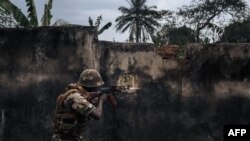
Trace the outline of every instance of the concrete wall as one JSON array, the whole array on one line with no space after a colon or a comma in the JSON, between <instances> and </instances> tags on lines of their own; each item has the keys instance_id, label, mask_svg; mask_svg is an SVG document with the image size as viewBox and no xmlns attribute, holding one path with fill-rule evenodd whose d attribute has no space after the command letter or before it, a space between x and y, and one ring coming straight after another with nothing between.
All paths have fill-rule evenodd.
<instances>
[{"instance_id":1,"label":"concrete wall","mask_svg":"<svg viewBox=\"0 0 250 141\"><path fill-rule=\"evenodd\" d=\"M68 83L77 81L80 72L86 68L94 68L100 71L107 85L117 84L119 77L125 73L132 73L136 78L136 85L142 89L131 95L118 95L118 107L114 108L107 102L104 107L105 112L102 120L91 122L85 134L90 141L110 141L114 140L125 141L135 141L139 140L148 141L156 140L181 141L205 141L209 140L214 141L223 140L222 135L223 125L227 123L249 123L250 116L249 101L249 52L250 44L188 45L187 50L188 64L186 60L164 60L155 52L152 44L139 44L117 43L97 40L96 29L88 27L72 27L62 28L51 28L7 29L0 29L0 109L5 109L5 128L3 137L5 141L23 140L28 141L48 141L51 135L51 121L55 106L55 100L58 95L63 92L64 88Z\"/></svg>"},{"instance_id":2,"label":"concrete wall","mask_svg":"<svg viewBox=\"0 0 250 141\"><path fill-rule=\"evenodd\" d=\"M118 96L118 107L115 109L111 107L106 109L106 111L103 123L106 128L102 128L103 125L97 122L95 125L100 130L96 131L102 135L104 135L94 140L120 140L124 141L129 140L133 141L142 140L148 141L155 140L165 140L166 138L175 140L179 133L175 133L174 127L176 130L180 127L177 123L175 126L174 122L177 122L176 117L178 117L178 113L174 111L180 109L180 105L174 106L179 102L181 93L181 79L183 62L180 60L164 60L157 54L155 52L152 44L136 44L116 43L101 41L98 46L102 48L101 59L100 63L102 75L104 76L106 81L110 84L115 84L119 76L124 73L133 73L137 78L138 82L137 86L141 88L139 91L131 96ZM169 126L171 122L172 126Z\"/></svg>"},{"instance_id":3,"label":"concrete wall","mask_svg":"<svg viewBox=\"0 0 250 141\"><path fill-rule=\"evenodd\" d=\"M223 98L236 95L239 96L239 95L249 97L250 95L249 79L250 79L249 63L250 55L250 48L249 44L222 44L214 45L216 44L206 45L198 45L194 44L188 46L187 53L190 59L190 62L185 73L183 80L184 85L183 94L185 96L190 96L196 92L204 94L213 96L217 98ZM187 81L193 83L184 83Z\"/></svg>"},{"instance_id":4,"label":"concrete wall","mask_svg":"<svg viewBox=\"0 0 250 141\"><path fill-rule=\"evenodd\" d=\"M98 60L95 53L97 48L97 36L95 28L85 27L53 28L47 27L49 28L36 28L14 29L0 29L0 92L1 96L0 103L0 109L5 109L6 125L4 132L4 141L25 140L48 140L50 137L51 130L50 130L53 113L55 106L55 100L58 94L62 93L66 85L71 82L75 82L83 69L88 68L98 68Z\"/></svg>"},{"instance_id":5,"label":"concrete wall","mask_svg":"<svg viewBox=\"0 0 250 141\"><path fill-rule=\"evenodd\" d=\"M187 65L182 78L182 107L181 116L183 119L183 130L187 131L186 133L192 136L187 136L186 140L223 140L223 126L226 124L249 124L250 114L250 98L249 100L250 92L249 82L250 70L250 52L249 54L250 44L209 44L207 45L191 44L187 46L187 55L189 59L189 64Z\"/></svg>"}]
</instances>

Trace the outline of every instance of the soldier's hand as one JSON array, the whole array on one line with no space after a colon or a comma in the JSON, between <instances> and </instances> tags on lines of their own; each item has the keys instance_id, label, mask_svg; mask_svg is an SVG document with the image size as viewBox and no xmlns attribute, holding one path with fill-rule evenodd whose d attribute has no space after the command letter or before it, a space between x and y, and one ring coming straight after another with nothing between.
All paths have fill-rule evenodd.
<instances>
[{"instance_id":1,"label":"soldier's hand","mask_svg":"<svg viewBox=\"0 0 250 141\"><path fill-rule=\"evenodd\" d=\"M107 99L107 94L102 94L99 98L100 101L101 99L104 103Z\"/></svg>"}]
</instances>

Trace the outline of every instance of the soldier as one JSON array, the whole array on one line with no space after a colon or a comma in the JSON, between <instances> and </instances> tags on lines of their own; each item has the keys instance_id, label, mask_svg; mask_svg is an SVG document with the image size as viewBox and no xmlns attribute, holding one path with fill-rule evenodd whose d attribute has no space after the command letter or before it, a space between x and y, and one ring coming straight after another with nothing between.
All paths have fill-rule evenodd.
<instances>
[{"instance_id":1,"label":"soldier","mask_svg":"<svg viewBox=\"0 0 250 141\"><path fill-rule=\"evenodd\" d=\"M97 89L104 84L103 80L98 72L92 69L87 69L82 72L78 81L76 84L70 84L66 89L65 93L61 94L57 99L57 103L55 115L53 123L53 134L52 141L83 141L87 140L82 136L82 134L86 125L91 118L100 119L103 110L102 106L107 97L106 95L101 95L98 99L96 106L88 99L89 92L94 92L99 90Z\"/></svg>"}]
</instances>

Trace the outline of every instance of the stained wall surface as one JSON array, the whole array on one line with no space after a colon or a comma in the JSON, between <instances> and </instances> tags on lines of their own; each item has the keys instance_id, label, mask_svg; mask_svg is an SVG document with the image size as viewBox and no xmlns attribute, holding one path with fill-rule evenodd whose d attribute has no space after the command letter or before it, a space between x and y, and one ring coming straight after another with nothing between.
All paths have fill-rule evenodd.
<instances>
[{"instance_id":1,"label":"stained wall surface","mask_svg":"<svg viewBox=\"0 0 250 141\"><path fill-rule=\"evenodd\" d=\"M9 141L23 140L28 141L48 141L51 136L51 123L55 106L55 100L58 95L63 92L66 85L72 82L76 82L82 70L88 68L93 68L99 70L107 85L116 85L124 74L131 74L134 78L133 84L138 88L137 93L117 95L118 105L115 109L108 101L104 107L104 117L99 121L91 121L85 135L91 141L110 141L114 140L125 141L135 141L139 140L148 141L156 140L181 141L217 141L222 140L223 125L230 123L249 123L250 115L249 87L250 71L249 52L250 44L215 44L211 45L189 44L187 48L187 59L164 59L156 53L152 44L141 44L119 43L104 41L98 41L95 28L87 27L69 27L12 29L0 29L0 110L4 112L0 128L3 134L0 140Z\"/></svg>"}]
</instances>

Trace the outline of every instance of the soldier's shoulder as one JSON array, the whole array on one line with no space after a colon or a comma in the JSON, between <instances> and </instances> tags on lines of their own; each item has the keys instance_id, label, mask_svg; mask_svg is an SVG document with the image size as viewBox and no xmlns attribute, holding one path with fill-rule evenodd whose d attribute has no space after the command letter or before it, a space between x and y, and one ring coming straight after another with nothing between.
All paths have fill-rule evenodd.
<instances>
[{"instance_id":1,"label":"soldier's shoulder","mask_svg":"<svg viewBox=\"0 0 250 141\"><path fill-rule=\"evenodd\" d=\"M68 97L69 98L86 98L82 96L80 92L75 92L71 93Z\"/></svg>"},{"instance_id":2,"label":"soldier's shoulder","mask_svg":"<svg viewBox=\"0 0 250 141\"><path fill-rule=\"evenodd\" d=\"M66 100L72 101L76 103L85 103L83 104L87 103L88 103L88 102L87 98L82 95L80 94L82 93L76 92L74 93L72 93L72 94L68 96Z\"/></svg>"}]
</instances>

